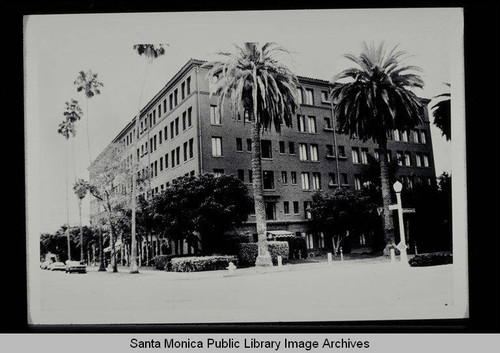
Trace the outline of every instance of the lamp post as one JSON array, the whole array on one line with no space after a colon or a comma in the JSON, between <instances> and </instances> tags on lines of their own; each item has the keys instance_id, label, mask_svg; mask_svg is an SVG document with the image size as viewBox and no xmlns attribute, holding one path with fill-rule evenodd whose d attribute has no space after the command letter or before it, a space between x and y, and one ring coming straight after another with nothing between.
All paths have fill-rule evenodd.
<instances>
[{"instance_id":1,"label":"lamp post","mask_svg":"<svg viewBox=\"0 0 500 353\"><path fill-rule=\"evenodd\" d=\"M400 238L400 243L396 246L400 252L400 260L403 265L409 265L408 261L407 252L407 247L406 243L404 226L403 215L403 210L401 198L401 193L403 186L398 180L393 184L393 188L396 194L397 203L396 206L398 213L399 226Z\"/></svg>"}]
</instances>

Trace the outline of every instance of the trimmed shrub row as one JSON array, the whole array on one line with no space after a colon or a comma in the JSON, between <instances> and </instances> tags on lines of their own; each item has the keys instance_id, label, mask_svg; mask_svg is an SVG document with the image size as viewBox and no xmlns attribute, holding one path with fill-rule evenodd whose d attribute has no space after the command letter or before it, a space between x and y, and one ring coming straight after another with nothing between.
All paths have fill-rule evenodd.
<instances>
[{"instance_id":1,"label":"trimmed shrub row","mask_svg":"<svg viewBox=\"0 0 500 353\"><path fill-rule=\"evenodd\" d=\"M231 261L233 264L237 265L237 258L233 256L205 256L201 257L197 256L195 257L188 257L174 258L170 260L171 267L169 270L167 266L167 271L178 272L195 272L202 271L225 270Z\"/></svg>"},{"instance_id":2,"label":"trimmed shrub row","mask_svg":"<svg viewBox=\"0 0 500 353\"><path fill-rule=\"evenodd\" d=\"M238 258L239 263L240 267L247 267L254 266L258 253L258 243L243 243L239 245ZM288 262L289 254L289 245L287 241L268 241L268 248L272 259L273 265L277 266L278 262L277 257L282 256L282 263L285 264Z\"/></svg>"},{"instance_id":3,"label":"trimmed shrub row","mask_svg":"<svg viewBox=\"0 0 500 353\"><path fill-rule=\"evenodd\" d=\"M440 265L453 263L453 259L452 254L446 253L435 253L431 254L427 254L417 255L410 259L409 262L410 266L415 267Z\"/></svg>"},{"instance_id":4,"label":"trimmed shrub row","mask_svg":"<svg viewBox=\"0 0 500 353\"><path fill-rule=\"evenodd\" d=\"M187 254L179 255L170 254L168 255L160 255L156 256L151 260L154 267L159 270L167 270L167 268L171 266L171 259L181 257L191 257L194 255L192 254Z\"/></svg>"},{"instance_id":5,"label":"trimmed shrub row","mask_svg":"<svg viewBox=\"0 0 500 353\"><path fill-rule=\"evenodd\" d=\"M275 240L280 241L287 241L289 245L289 258L292 259L307 258L307 249L306 242L305 238L294 236L296 237L276 237Z\"/></svg>"}]
</instances>

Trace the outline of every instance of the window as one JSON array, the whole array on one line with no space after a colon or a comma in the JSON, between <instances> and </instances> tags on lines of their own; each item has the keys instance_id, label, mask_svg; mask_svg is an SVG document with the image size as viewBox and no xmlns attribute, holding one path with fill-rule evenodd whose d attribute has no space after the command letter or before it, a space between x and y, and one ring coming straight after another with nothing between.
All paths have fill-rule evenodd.
<instances>
[{"instance_id":1,"label":"window","mask_svg":"<svg viewBox=\"0 0 500 353\"><path fill-rule=\"evenodd\" d=\"M297 121L298 131L301 132L306 132L306 117L303 115L298 115L297 117Z\"/></svg>"},{"instance_id":2,"label":"window","mask_svg":"<svg viewBox=\"0 0 500 353\"><path fill-rule=\"evenodd\" d=\"M243 151L242 140L241 138L236 138L236 151L241 152Z\"/></svg>"},{"instance_id":3,"label":"window","mask_svg":"<svg viewBox=\"0 0 500 353\"><path fill-rule=\"evenodd\" d=\"M316 125L316 118L313 116L308 116L308 129L309 133L315 133L317 132Z\"/></svg>"},{"instance_id":4,"label":"window","mask_svg":"<svg viewBox=\"0 0 500 353\"><path fill-rule=\"evenodd\" d=\"M188 77L186 80L186 93L188 96L191 92L191 77Z\"/></svg>"},{"instance_id":5,"label":"window","mask_svg":"<svg viewBox=\"0 0 500 353\"><path fill-rule=\"evenodd\" d=\"M178 136L179 134L179 118L178 116L175 120L175 136Z\"/></svg>"},{"instance_id":6,"label":"window","mask_svg":"<svg viewBox=\"0 0 500 353\"><path fill-rule=\"evenodd\" d=\"M360 163L359 148L355 147L352 147L352 161L354 164L358 164Z\"/></svg>"},{"instance_id":7,"label":"window","mask_svg":"<svg viewBox=\"0 0 500 353\"><path fill-rule=\"evenodd\" d=\"M331 118L327 117L325 117L324 120L325 126L324 124L324 129L327 130L332 130L332 122Z\"/></svg>"},{"instance_id":8,"label":"window","mask_svg":"<svg viewBox=\"0 0 500 353\"><path fill-rule=\"evenodd\" d=\"M312 217L311 210L311 201L304 201L304 215L306 219L311 219Z\"/></svg>"},{"instance_id":9,"label":"window","mask_svg":"<svg viewBox=\"0 0 500 353\"><path fill-rule=\"evenodd\" d=\"M237 172L238 179L244 182L245 176L244 178L245 173L243 169L238 169Z\"/></svg>"},{"instance_id":10,"label":"window","mask_svg":"<svg viewBox=\"0 0 500 353\"><path fill-rule=\"evenodd\" d=\"M294 171L293 171L290 173L291 177L291 184L297 184L297 173Z\"/></svg>"},{"instance_id":11,"label":"window","mask_svg":"<svg viewBox=\"0 0 500 353\"><path fill-rule=\"evenodd\" d=\"M169 168L168 167L168 163L169 161L168 156L169 158L168 152L167 155L166 153L164 157L165 163L165 169Z\"/></svg>"},{"instance_id":12,"label":"window","mask_svg":"<svg viewBox=\"0 0 500 353\"><path fill-rule=\"evenodd\" d=\"M341 158L346 158L345 147L343 146L338 146L338 157Z\"/></svg>"},{"instance_id":13,"label":"window","mask_svg":"<svg viewBox=\"0 0 500 353\"><path fill-rule=\"evenodd\" d=\"M266 220L275 220L276 218L276 203L274 202L265 202L265 208L266 216Z\"/></svg>"},{"instance_id":14,"label":"window","mask_svg":"<svg viewBox=\"0 0 500 353\"><path fill-rule=\"evenodd\" d=\"M252 143L251 139L247 139L246 141L247 147L247 151L250 152L252 151Z\"/></svg>"},{"instance_id":15,"label":"window","mask_svg":"<svg viewBox=\"0 0 500 353\"><path fill-rule=\"evenodd\" d=\"M302 172L301 175L302 189L305 190L310 190L310 186L309 173L307 172Z\"/></svg>"},{"instance_id":16,"label":"window","mask_svg":"<svg viewBox=\"0 0 500 353\"><path fill-rule=\"evenodd\" d=\"M330 144L326 145L326 153L327 157L334 157L334 150L333 145L328 145Z\"/></svg>"},{"instance_id":17,"label":"window","mask_svg":"<svg viewBox=\"0 0 500 353\"><path fill-rule=\"evenodd\" d=\"M155 178L157 176L158 168L158 161L155 161L154 164L154 174Z\"/></svg>"},{"instance_id":18,"label":"window","mask_svg":"<svg viewBox=\"0 0 500 353\"><path fill-rule=\"evenodd\" d=\"M421 132L420 130L420 141L422 144L426 144L426 131L422 130Z\"/></svg>"},{"instance_id":19,"label":"window","mask_svg":"<svg viewBox=\"0 0 500 353\"><path fill-rule=\"evenodd\" d=\"M283 184L287 184L288 182L288 176L287 178L288 174L287 171L282 171L281 174L281 179Z\"/></svg>"},{"instance_id":20,"label":"window","mask_svg":"<svg viewBox=\"0 0 500 353\"><path fill-rule=\"evenodd\" d=\"M174 135L175 133L174 126L174 122L173 120L170 124L170 131L171 139L172 139L176 136Z\"/></svg>"},{"instance_id":21,"label":"window","mask_svg":"<svg viewBox=\"0 0 500 353\"><path fill-rule=\"evenodd\" d=\"M328 103L329 102L328 95L328 91L321 91L321 96L322 102Z\"/></svg>"},{"instance_id":22,"label":"window","mask_svg":"<svg viewBox=\"0 0 500 353\"><path fill-rule=\"evenodd\" d=\"M152 123L151 127L152 126L156 124L156 110L154 110L152 115L153 115Z\"/></svg>"},{"instance_id":23,"label":"window","mask_svg":"<svg viewBox=\"0 0 500 353\"><path fill-rule=\"evenodd\" d=\"M316 190L320 190L321 188L321 174L319 173L312 173L313 189Z\"/></svg>"},{"instance_id":24,"label":"window","mask_svg":"<svg viewBox=\"0 0 500 353\"><path fill-rule=\"evenodd\" d=\"M361 190L362 183L361 178L361 176L359 175L354 175L354 182L355 190Z\"/></svg>"},{"instance_id":25,"label":"window","mask_svg":"<svg viewBox=\"0 0 500 353\"><path fill-rule=\"evenodd\" d=\"M429 156L427 154L423 154L423 163L424 167L429 167Z\"/></svg>"},{"instance_id":26,"label":"window","mask_svg":"<svg viewBox=\"0 0 500 353\"><path fill-rule=\"evenodd\" d=\"M262 158L268 158L268 159L272 158L272 142L269 140L261 140L261 154Z\"/></svg>"},{"instance_id":27,"label":"window","mask_svg":"<svg viewBox=\"0 0 500 353\"><path fill-rule=\"evenodd\" d=\"M368 164L368 149L366 148L362 148L361 151L361 163L364 164Z\"/></svg>"},{"instance_id":28,"label":"window","mask_svg":"<svg viewBox=\"0 0 500 353\"><path fill-rule=\"evenodd\" d=\"M400 141L401 139L400 135L400 131L399 130L395 130L393 131L394 133L394 140L396 141Z\"/></svg>"},{"instance_id":29,"label":"window","mask_svg":"<svg viewBox=\"0 0 500 353\"><path fill-rule=\"evenodd\" d=\"M348 185L348 178L346 173L341 173L342 186L343 185Z\"/></svg>"},{"instance_id":30,"label":"window","mask_svg":"<svg viewBox=\"0 0 500 353\"><path fill-rule=\"evenodd\" d=\"M390 163L392 162L392 156L391 151L387 151L386 154L387 162Z\"/></svg>"},{"instance_id":31,"label":"window","mask_svg":"<svg viewBox=\"0 0 500 353\"><path fill-rule=\"evenodd\" d=\"M187 127L187 112L185 112L187 111L183 112L182 117L182 125L183 131L185 131Z\"/></svg>"},{"instance_id":32,"label":"window","mask_svg":"<svg viewBox=\"0 0 500 353\"><path fill-rule=\"evenodd\" d=\"M185 83L184 81L181 85L181 99L185 99Z\"/></svg>"},{"instance_id":33,"label":"window","mask_svg":"<svg viewBox=\"0 0 500 353\"><path fill-rule=\"evenodd\" d=\"M164 128L164 136L165 142L168 138L168 133L167 133L168 131L167 124Z\"/></svg>"},{"instance_id":34,"label":"window","mask_svg":"<svg viewBox=\"0 0 500 353\"><path fill-rule=\"evenodd\" d=\"M188 127L191 127L192 125L192 107L190 107L189 109L188 107L187 115L188 123Z\"/></svg>"},{"instance_id":35,"label":"window","mask_svg":"<svg viewBox=\"0 0 500 353\"><path fill-rule=\"evenodd\" d=\"M215 105L211 105L210 108L210 114L211 124L214 125L221 125L221 118L216 106Z\"/></svg>"},{"instance_id":36,"label":"window","mask_svg":"<svg viewBox=\"0 0 500 353\"><path fill-rule=\"evenodd\" d=\"M403 142L408 142L408 134L406 130L403 130L401 133L401 137Z\"/></svg>"},{"instance_id":37,"label":"window","mask_svg":"<svg viewBox=\"0 0 500 353\"><path fill-rule=\"evenodd\" d=\"M405 157L405 164L406 166L410 166L412 165L411 160L411 154L410 152L406 152L404 153Z\"/></svg>"},{"instance_id":38,"label":"window","mask_svg":"<svg viewBox=\"0 0 500 353\"><path fill-rule=\"evenodd\" d=\"M244 111L244 116L245 122L251 122L252 120L250 113L250 111L246 109Z\"/></svg>"},{"instance_id":39,"label":"window","mask_svg":"<svg viewBox=\"0 0 500 353\"><path fill-rule=\"evenodd\" d=\"M180 163L180 146L176 148L176 164L179 165Z\"/></svg>"},{"instance_id":40,"label":"window","mask_svg":"<svg viewBox=\"0 0 500 353\"><path fill-rule=\"evenodd\" d=\"M295 155L295 146L294 142L289 142L289 154L291 155Z\"/></svg>"},{"instance_id":41,"label":"window","mask_svg":"<svg viewBox=\"0 0 500 353\"><path fill-rule=\"evenodd\" d=\"M252 170L248 170L248 182L251 183L253 182L253 174Z\"/></svg>"},{"instance_id":42,"label":"window","mask_svg":"<svg viewBox=\"0 0 500 353\"><path fill-rule=\"evenodd\" d=\"M160 170L161 171L163 171L163 157L160 157L159 161L160 163L159 162Z\"/></svg>"},{"instance_id":43,"label":"window","mask_svg":"<svg viewBox=\"0 0 500 353\"><path fill-rule=\"evenodd\" d=\"M285 148L285 142L283 141L279 141L279 152L282 154L286 153Z\"/></svg>"},{"instance_id":44,"label":"window","mask_svg":"<svg viewBox=\"0 0 500 353\"><path fill-rule=\"evenodd\" d=\"M419 131L417 130L412 130L413 134L413 137L414 143L420 143L420 138Z\"/></svg>"},{"instance_id":45,"label":"window","mask_svg":"<svg viewBox=\"0 0 500 353\"><path fill-rule=\"evenodd\" d=\"M375 149L374 152L374 157L376 161L379 161L380 155L380 153L378 149Z\"/></svg>"},{"instance_id":46,"label":"window","mask_svg":"<svg viewBox=\"0 0 500 353\"><path fill-rule=\"evenodd\" d=\"M163 131L161 130L160 130L158 135L159 137L159 144L162 144L162 135Z\"/></svg>"},{"instance_id":47,"label":"window","mask_svg":"<svg viewBox=\"0 0 500 353\"><path fill-rule=\"evenodd\" d=\"M403 164L404 162L403 155L402 151L397 151L396 153L398 166L402 166L405 164Z\"/></svg>"},{"instance_id":48,"label":"window","mask_svg":"<svg viewBox=\"0 0 500 353\"><path fill-rule=\"evenodd\" d=\"M416 166L418 167L422 167L423 163L422 162L422 155L420 153L416 153Z\"/></svg>"},{"instance_id":49,"label":"window","mask_svg":"<svg viewBox=\"0 0 500 353\"><path fill-rule=\"evenodd\" d=\"M330 186L337 185L336 178L336 174L334 173L329 173L329 184Z\"/></svg>"},{"instance_id":50,"label":"window","mask_svg":"<svg viewBox=\"0 0 500 353\"><path fill-rule=\"evenodd\" d=\"M154 150L155 152L157 148L157 136L156 134L153 138Z\"/></svg>"},{"instance_id":51,"label":"window","mask_svg":"<svg viewBox=\"0 0 500 353\"><path fill-rule=\"evenodd\" d=\"M303 104L304 101L303 92L301 88L297 88L297 92L298 104Z\"/></svg>"},{"instance_id":52,"label":"window","mask_svg":"<svg viewBox=\"0 0 500 353\"><path fill-rule=\"evenodd\" d=\"M151 137L149 141L150 151L151 154L153 151L153 138Z\"/></svg>"},{"instance_id":53,"label":"window","mask_svg":"<svg viewBox=\"0 0 500 353\"><path fill-rule=\"evenodd\" d=\"M213 169L213 173L215 177L219 177L223 175L224 173L224 169Z\"/></svg>"},{"instance_id":54,"label":"window","mask_svg":"<svg viewBox=\"0 0 500 353\"><path fill-rule=\"evenodd\" d=\"M178 89L175 89L174 92L174 105L177 106L178 104Z\"/></svg>"},{"instance_id":55,"label":"window","mask_svg":"<svg viewBox=\"0 0 500 353\"><path fill-rule=\"evenodd\" d=\"M212 156L217 157L223 156L222 155L222 138L220 137L212 137Z\"/></svg>"},{"instance_id":56,"label":"window","mask_svg":"<svg viewBox=\"0 0 500 353\"><path fill-rule=\"evenodd\" d=\"M297 201L293 201L293 210L294 214L298 214L300 213L299 206L299 202Z\"/></svg>"},{"instance_id":57,"label":"window","mask_svg":"<svg viewBox=\"0 0 500 353\"><path fill-rule=\"evenodd\" d=\"M311 144L310 147L310 160L313 161L318 161L318 145L316 144Z\"/></svg>"},{"instance_id":58,"label":"window","mask_svg":"<svg viewBox=\"0 0 500 353\"><path fill-rule=\"evenodd\" d=\"M169 110L172 110L173 108L173 94L172 92L169 96Z\"/></svg>"},{"instance_id":59,"label":"window","mask_svg":"<svg viewBox=\"0 0 500 353\"><path fill-rule=\"evenodd\" d=\"M314 104L313 95L313 90L311 89L306 89L306 99L305 104L312 105Z\"/></svg>"},{"instance_id":60,"label":"window","mask_svg":"<svg viewBox=\"0 0 500 353\"><path fill-rule=\"evenodd\" d=\"M303 161L307 161L308 160L307 155L307 144L301 143L299 145L299 160Z\"/></svg>"},{"instance_id":61,"label":"window","mask_svg":"<svg viewBox=\"0 0 500 353\"><path fill-rule=\"evenodd\" d=\"M274 185L274 172L272 171L263 171L263 189L266 190L272 190L275 188Z\"/></svg>"},{"instance_id":62,"label":"window","mask_svg":"<svg viewBox=\"0 0 500 353\"><path fill-rule=\"evenodd\" d=\"M284 201L283 204L283 210L284 214L289 214L290 212L289 203L288 201Z\"/></svg>"},{"instance_id":63,"label":"window","mask_svg":"<svg viewBox=\"0 0 500 353\"><path fill-rule=\"evenodd\" d=\"M194 156L194 150L193 146L194 144L194 140L192 137L189 141L189 158L193 158Z\"/></svg>"},{"instance_id":64,"label":"window","mask_svg":"<svg viewBox=\"0 0 500 353\"><path fill-rule=\"evenodd\" d=\"M187 141L183 143L183 158L184 162L186 162L188 158L188 143Z\"/></svg>"}]
</instances>

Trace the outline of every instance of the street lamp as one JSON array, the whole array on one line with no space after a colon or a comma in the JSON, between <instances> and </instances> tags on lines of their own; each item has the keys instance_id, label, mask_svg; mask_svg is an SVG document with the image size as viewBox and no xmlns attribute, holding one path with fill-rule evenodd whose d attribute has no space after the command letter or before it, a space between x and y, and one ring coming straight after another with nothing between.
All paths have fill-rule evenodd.
<instances>
[{"instance_id":1,"label":"street lamp","mask_svg":"<svg viewBox=\"0 0 500 353\"><path fill-rule=\"evenodd\" d=\"M396 207L398 212L399 227L400 235L400 243L396 246L400 252L400 260L403 265L409 265L408 261L407 252L407 247L406 243L404 226L403 215L403 209L401 199L401 193L403 186L401 182L397 181L393 184L393 188L396 194L397 203Z\"/></svg>"}]
</instances>

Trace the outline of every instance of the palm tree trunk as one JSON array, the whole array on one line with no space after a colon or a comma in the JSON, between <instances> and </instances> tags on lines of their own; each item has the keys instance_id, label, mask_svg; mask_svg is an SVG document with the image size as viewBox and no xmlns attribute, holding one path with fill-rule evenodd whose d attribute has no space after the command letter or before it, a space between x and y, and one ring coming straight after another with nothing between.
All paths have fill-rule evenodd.
<instances>
[{"instance_id":1,"label":"palm tree trunk","mask_svg":"<svg viewBox=\"0 0 500 353\"><path fill-rule=\"evenodd\" d=\"M81 209L82 199L78 198L79 208L79 219L80 237L80 262L83 262L84 258L83 239L83 233L82 222Z\"/></svg>"},{"instance_id":2,"label":"palm tree trunk","mask_svg":"<svg viewBox=\"0 0 500 353\"><path fill-rule=\"evenodd\" d=\"M383 213L384 238L385 242L384 254L388 256L390 249L395 247L395 243L394 224L392 212L389 208L392 202L391 195L391 187L389 177L387 155L387 141L385 138L383 141L379 141L379 146L380 152L379 156L381 184L382 193Z\"/></svg>"},{"instance_id":3,"label":"palm tree trunk","mask_svg":"<svg viewBox=\"0 0 500 353\"><path fill-rule=\"evenodd\" d=\"M90 143L89 124L89 106L88 101L89 103L89 99L87 96L86 103L87 117L86 121L86 125L87 143L88 147L89 165L90 165L92 161L91 154Z\"/></svg>"},{"instance_id":4,"label":"palm tree trunk","mask_svg":"<svg viewBox=\"0 0 500 353\"><path fill-rule=\"evenodd\" d=\"M255 266L272 266L272 262L270 254L268 250L265 205L263 195L262 167L261 156L261 150L260 125L255 118L252 128L252 141L253 145L252 154L253 193L254 194L255 210L256 225L258 237L258 255L256 261Z\"/></svg>"},{"instance_id":5,"label":"palm tree trunk","mask_svg":"<svg viewBox=\"0 0 500 353\"><path fill-rule=\"evenodd\" d=\"M69 219L69 201L68 180L68 149L66 149L66 204L67 208L66 206L67 227L66 232L67 238L68 256L68 260L71 260L71 246L70 237L69 226L70 228Z\"/></svg>"}]
</instances>

